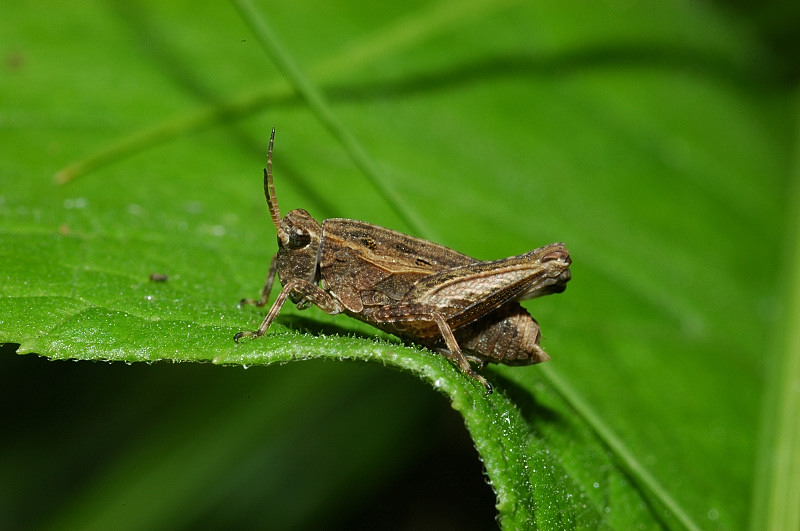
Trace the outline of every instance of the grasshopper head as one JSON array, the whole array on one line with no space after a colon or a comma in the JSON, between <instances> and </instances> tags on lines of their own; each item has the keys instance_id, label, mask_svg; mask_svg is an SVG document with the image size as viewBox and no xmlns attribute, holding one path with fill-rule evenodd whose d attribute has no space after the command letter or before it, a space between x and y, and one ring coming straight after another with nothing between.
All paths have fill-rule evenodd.
<instances>
[{"instance_id":1,"label":"grasshopper head","mask_svg":"<svg viewBox=\"0 0 800 531\"><path fill-rule=\"evenodd\" d=\"M279 223L277 229L278 239L277 272L282 284L292 279L302 279L315 282L318 275L318 256L322 231L321 224L306 211L302 209L296 209L289 212Z\"/></svg>"},{"instance_id":2,"label":"grasshopper head","mask_svg":"<svg viewBox=\"0 0 800 531\"><path fill-rule=\"evenodd\" d=\"M279 249L277 256L277 273L282 284L294 279L300 279L316 282L318 274L318 255L322 230L321 224L312 217L306 210L300 209L292 210L282 219L273 183L272 168L272 157L275 132L274 127L271 133L268 151L267 166L264 170L264 191L272 221L276 229ZM309 302L296 298L293 293L292 298L294 302L300 306L307 306Z\"/></svg>"}]
</instances>

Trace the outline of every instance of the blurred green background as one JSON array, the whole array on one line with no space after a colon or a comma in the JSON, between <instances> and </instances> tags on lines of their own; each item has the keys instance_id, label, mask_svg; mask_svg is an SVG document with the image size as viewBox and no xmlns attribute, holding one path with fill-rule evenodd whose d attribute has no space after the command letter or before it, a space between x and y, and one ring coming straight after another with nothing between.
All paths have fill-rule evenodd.
<instances>
[{"instance_id":1,"label":"blurred green background","mask_svg":"<svg viewBox=\"0 0 800 531\"><path fill-rule=\"evenodd\" d=\"M358 357L359 349L392 350L371 340L375 330L342 317L285 309L272 336L235 351L230 339L235 331L255 327L264 311L235 309L238 299L258 293L275 246L260 186L268 130L276 126L275 179L283 212L302 206L318 218L351 217L408 232L487 260L517 254L552 241L567 241L575 263L567 292L525 304L542 324L543 344L554 358L547 368L490 368L487 373L502 389L516 384L542 410L554 381L567 381L701 528L740 529L768 518L756 495L776 487L758 467L778 444L768 411L786 411L779 374L797 354L786 347L795 326L784 326L795 301L792 247L796 233L798 13L794 3L627 2L623 5L571 2L256 3L294 58L329 99L332 111L362 146L393 196L381 191L285 82L234 7L228 4L63 1L6 5L0 27L0 323L3 436L0 440L1 528L205 528L211 527L457 529L494 528L495 499L461 418L429 384L379 363L316 361L247 368L206 364L65 362L36 357L133 360L226 360L292 344L303 331L320 340L308 355ZM569 440L560 409L529 424L570 472L568 482L594 500L608 500L608 527L675 525L659 506L626 509L602 472L580 462L585 442ZM65 187L53 184L53 175L77 160L96 164ZM165 285L147 281L152 272L170 274Z\"/></svg>"}]
</instances>

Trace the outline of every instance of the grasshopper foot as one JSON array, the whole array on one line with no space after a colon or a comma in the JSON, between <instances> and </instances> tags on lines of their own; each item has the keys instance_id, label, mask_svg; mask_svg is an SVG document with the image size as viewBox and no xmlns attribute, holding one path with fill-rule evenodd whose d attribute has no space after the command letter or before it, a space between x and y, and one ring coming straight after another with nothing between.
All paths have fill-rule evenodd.
<instances>
[{"instance_id":1,"label":"grasshopper foot","mask_svg":"<svg viewBox=\"0 0 800 531\"><path fill-rule=\"evenodd\" d=\"M239 301L237 308L241 309L243 307L248 305L252 305L259 306L259 301L254 299L244 298Z\"/></svg>"},{"instance_id":2,"label":"grasshopper foot","mask_svg":"<svg viewBox=\"0 0 800 531\"><path fill-rule=\"evenodd\" d=\"M469 376L470 376L482 384L485 388L485 397L493 393L493 387L491 383L482 376L473 370L468 372Z\"/></svg>"},{"instance_id":3,"label":"grasshopper foot","mask_svg":"<svg viewBox=\"0 0 800 531\"><path fill-rule=\"evenodd\" d=\"M259 336L258 331L243 331L236 334L235 334L233 339L237 344L241 338L244 337L257 337Z\"/></svg>"}]
</instances>

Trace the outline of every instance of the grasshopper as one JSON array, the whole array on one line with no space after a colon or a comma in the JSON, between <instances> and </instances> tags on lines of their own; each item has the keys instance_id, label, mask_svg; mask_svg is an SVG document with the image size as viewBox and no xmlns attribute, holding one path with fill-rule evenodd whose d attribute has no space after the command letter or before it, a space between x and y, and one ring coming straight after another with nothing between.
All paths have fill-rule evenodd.
<instances>
[{"instance_id":1,"label":"grasshopper","mask_svg":"<svg viewBox=\"0 0 800 531\"><path fill-rule=\"evenodd\" d=\"M266 306L277 273L283 287L257 330L236 333L233 340L264 335L289 297L302 310L314 305L329 314L344 313L412 343L419 344L447 356L467 374L484 385L487 394L492 392L492 385L472 368L471 361L480 368L487 362L526 366L551 359L539 345L540 331L538 324L517 301L563 291L571 277L569 254L563 243L553 243L520 255L493 261L481 261L441 245L360 221L338 218L325 219L321 224L304 209L296 209L281 217L272 178L272 157L275 131L273 127L269 142L267 166L264 170L264 190L271 218L278 235L278 251L271 261L266 281L258 299L243 299L238 305Z\"/></svg>"}]
</instances>

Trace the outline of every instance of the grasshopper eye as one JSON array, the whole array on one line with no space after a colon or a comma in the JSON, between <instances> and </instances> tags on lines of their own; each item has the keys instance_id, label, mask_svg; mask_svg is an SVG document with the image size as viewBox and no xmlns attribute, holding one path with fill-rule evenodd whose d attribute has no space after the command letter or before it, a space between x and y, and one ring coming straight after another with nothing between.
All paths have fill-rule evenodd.
<instances>
[{"instance_id":1,"label":"grasshopper eye","mask_svg":"<svg viewBox=\"0 0 800 531\"><path fill-rule=\"evenodd\" d=\"M311 240L310 234L306 231L300 229L296 229L290 232L288 246L293 249L297 249L302 248L308 246Z\"/></svg>"}]
</instances>

